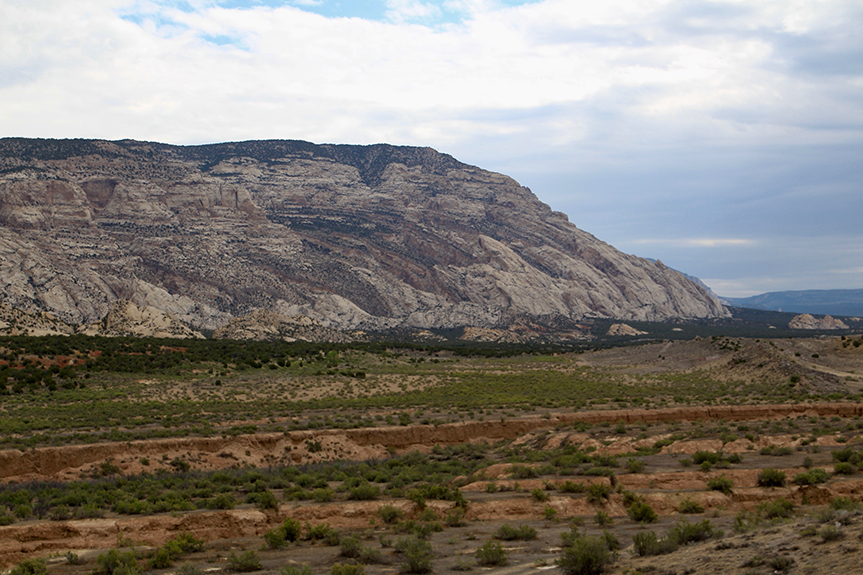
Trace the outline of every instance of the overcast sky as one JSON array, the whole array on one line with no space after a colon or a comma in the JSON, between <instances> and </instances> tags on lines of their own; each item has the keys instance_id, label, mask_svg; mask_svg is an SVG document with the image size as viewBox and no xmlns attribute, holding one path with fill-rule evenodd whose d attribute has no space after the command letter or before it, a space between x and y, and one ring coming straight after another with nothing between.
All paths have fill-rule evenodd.
<instances>
[{"instance_id":1,"label":"overcast sky","mask_svg":"<svg viewBox=\"0 0 863 575\"><path fill-rule=\"evenodd\" d=\"M356 0L0 0L0 136L135 139L187 144L270 138L301 139L321 143L428 145L468 163L510 175L581 228L628 253L654 258L703 280L718 293L729 297L792 289L863 288L863 1L801 0L682 1L674 0Z\"/></svg>"}]
</instances>

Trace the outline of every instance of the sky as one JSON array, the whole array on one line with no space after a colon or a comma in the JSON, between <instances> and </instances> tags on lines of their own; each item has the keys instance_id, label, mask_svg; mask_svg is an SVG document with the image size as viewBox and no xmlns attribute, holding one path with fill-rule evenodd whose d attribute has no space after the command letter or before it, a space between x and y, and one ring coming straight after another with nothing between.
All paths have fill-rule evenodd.
<instances>
[{"instance_id":1,"label":"sky","mask_svg":"<svg viewBox=\"0 0 863 575\"><path fill-rule=\"evenodd\" d=\"M863 288L863 3L858 0L337 0L0 0L0 137L137 139L182 144L278 138L334 143L430 146L470 164L512 176L580 228L625 252L654 259L699 278L721 296L740 297L781 290Z\"/></svg>"}]
</instances>

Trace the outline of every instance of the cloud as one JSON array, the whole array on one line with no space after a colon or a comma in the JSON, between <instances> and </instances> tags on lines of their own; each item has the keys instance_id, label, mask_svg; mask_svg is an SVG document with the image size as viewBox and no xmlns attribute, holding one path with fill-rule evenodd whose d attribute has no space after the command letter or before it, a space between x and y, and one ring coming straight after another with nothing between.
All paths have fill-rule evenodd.
<instances>
[{"instance_id":1,"label":"cloud","mask_svg":"<svg viewBox=\"0 0 863 575\"><path fill-rule=\"evenodd\" d=\"M309 0L278 2L123 0L0 0L0 125L7 136L135 138L186 144L244 139L293 138L324 142L430 145L470 163L512 175L583 228L621 248L642 251L688 272L713 277L756 277L759 273L735 272L733 266L765 269L792 282L773 262L797 273L800 281L822 281L801 271L807 265L838 282L863 284L863 274L831 274L830 269L853 269L837 243L835 253L773 248L792 231L815 246L835 229L843 231L845 245L859 245L859 197L863 140L863 5L853 0L771 0L692 2L680 0L546 0L527 3L489 0L388 0L374 17L324 17L335 3L308 7ZM819 267L835 256L836 266Z\"/></svg>"},{"instance_id":2,"label":"cloud","mask_svg":"<svg viewBox=\"0 0 863 575\"><path fill-rule=\"evenodd\" d=\"M709 248L720 247L750 247L758 244L755 240L739 238L684 238L670 239L648 238L634 240L633 243L646 245L657 244L679 247Z\"/></svg>"}]
</instances>

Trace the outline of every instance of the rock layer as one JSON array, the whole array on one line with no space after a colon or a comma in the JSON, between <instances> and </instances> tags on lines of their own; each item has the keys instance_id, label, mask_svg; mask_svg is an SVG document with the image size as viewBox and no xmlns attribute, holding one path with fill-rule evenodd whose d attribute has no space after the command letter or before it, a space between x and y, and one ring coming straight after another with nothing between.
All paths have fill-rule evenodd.
<instances>
[{"instance_id":1,"label":"rock layer","mask_svg":"<svg viewBox=\"0 0 863 575\"><path fill-rule=\"evenodd\" d=\"M268 309L287 317L306 316L328 329L504 327L525 316L548 322L573 322L588 316L650 321L724 316L728 312L705 290L664 265L621 253L571 224L510 178L465 164L429 148L320 145L294 141L258 141L187 147L128 141L2 139L0 143L0 278L3 303L23 310L49 311L70 324L94 323L104 317L113 301L126 298L139 307L155 307L198 329L215 329L256 309Z\"/></svg>"}]
</instances>

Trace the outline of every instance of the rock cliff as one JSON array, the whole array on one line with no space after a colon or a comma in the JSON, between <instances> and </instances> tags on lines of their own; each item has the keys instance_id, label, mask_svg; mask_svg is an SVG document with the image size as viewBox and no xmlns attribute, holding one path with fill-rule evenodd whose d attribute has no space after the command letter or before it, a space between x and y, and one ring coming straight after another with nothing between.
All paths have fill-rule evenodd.
<instances>
[{"instance_id":1,"label":"rock cliff","mask_svg":"<svg viewBox=\"0 0 863 575\"><path fill-rule=\"evenodd\" d=\"M811 330L822 330L849 329L849 326L842 321L827 315L822 318L816 318L809 314L801 314L794 317L789 323L788 327L792 329Z\"/></svg>"},{"instance_id":2,"label":"rock cliff","mask_svg":"<svg viewBox=\"0 0 863 575\"><path fill-rule=\"evenodd\" d=\"M154 307L198 329L216 329L259 308L290 318L304 315L326 329L505 327L526 318L561 326L590 316L650 321L724 316L728 312L701 287L660 263L623 254L579 229L509 177L470 166L426 147L319 145L296 141L257 141L185 147L134 141L0 139L0 301L13 308L50 313L70 324L90 324L102 320L115 300L126 299L141 308Z\"/></svg>"}]
</instances>

